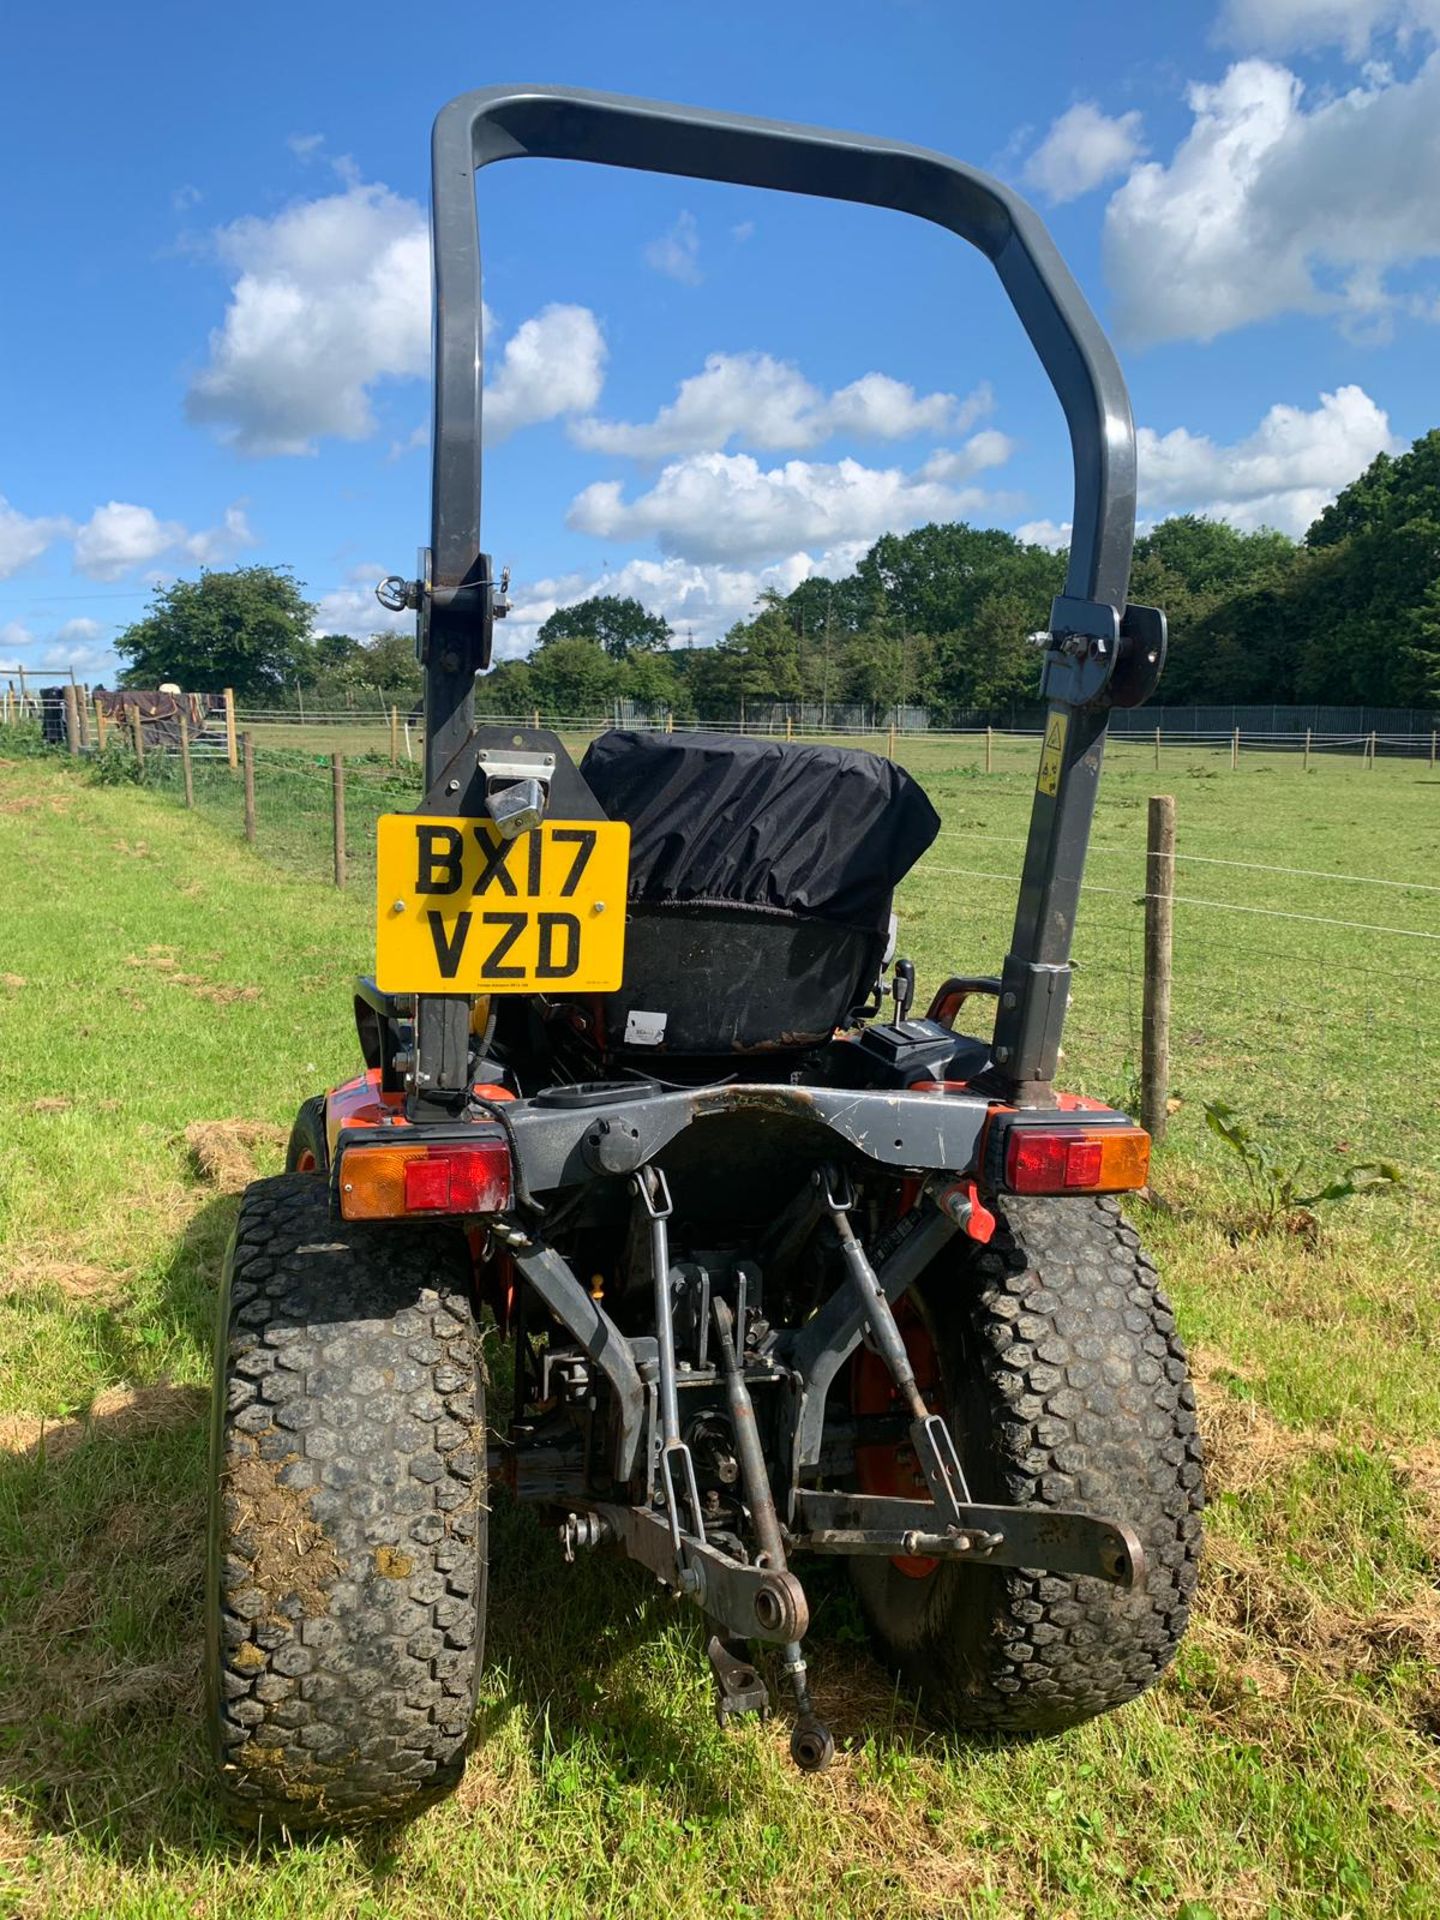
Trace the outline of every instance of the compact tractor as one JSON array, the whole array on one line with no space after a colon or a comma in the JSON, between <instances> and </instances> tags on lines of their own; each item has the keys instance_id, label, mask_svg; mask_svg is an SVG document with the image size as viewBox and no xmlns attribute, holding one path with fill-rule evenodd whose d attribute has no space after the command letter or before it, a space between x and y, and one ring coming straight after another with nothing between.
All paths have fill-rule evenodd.
<instances>
[{"instance_id":1,"label":"compact tractor","mask_svg":"<svg viewBox=\"0 0 1440 1920\"><path fill-rule=\"evenodd\" d=\"M528 87L471 92L447 104L434 125L432 207L436 329L432 528L415 578L383 582L382 597L414 609L425 684L424 799L378 822L377 966L354 991L362 1073L301 1108L285 1172L247 1189L226 1264L217 1343L207 1621L211 1730L225 1797L241 1818L294 1829L406 1815L456 1783L471 1736L485 1631L488 1515L499 1492L551 1515L555 1581L599 1551L628 1556L703 1617L720 1720L783 1702L799 1767L825 1767L835 1746L810 1697L804 1571L816 1555L843 1559L877 1649L937 1724L995 1735L1049 1733L1121 1705L1157 1680L1183 1633L1201 1545L1202 1471L1187 1363L1155 1271L1115 1199L1147 1183L1149 1137L1121 1112L1056 1088L1075 917L1110 708L1147 699L1164 664L1164 616L1126 601L1135 519L1135 442L1127 392L1112 350L1036 215L1004 185L944 155L888 141L593 93ZM913 966L894 959L892 895L940 824L921 787L891 761L836 746L702 733L607 732L576 765L555 732L474 725L473 677L488 664L505 591L481 545L481 299L475 173L524 156L579 160L860 202L919 215L971 241L992 263L1063 405L1076 482L1068 576L1039 645L1046 718L1013 935L998 974L946 978L918 1013ZM508 1424L489 1444L481 1328L514 1356Z\"/></svg>"}]
</instances>

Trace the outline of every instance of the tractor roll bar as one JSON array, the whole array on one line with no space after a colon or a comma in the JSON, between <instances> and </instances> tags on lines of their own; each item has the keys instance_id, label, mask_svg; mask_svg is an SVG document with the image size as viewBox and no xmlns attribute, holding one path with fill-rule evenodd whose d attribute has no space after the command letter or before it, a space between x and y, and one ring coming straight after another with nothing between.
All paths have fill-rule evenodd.
<instances>
[{"instance_id":1,"label":"tractor roll bar","mask_svg":"<svg viewBox=\"0 0 1440 1920\"><path fill-rule=\"evenodd\" d=\"M1011 941L1000 982L993 1054L998 1072L1020 1104L1049 1105L1071 975L1069 955L1110 705L1140 705L1157 681L1165 653L1164 615L1126 604L1136 511L1135 438L1126 384L1108 341L1036 213L1002 183L946 155L896 142L586 91L495 87L458 96L437 115L432 137L432 227L435 292L434 434L431 546L404 603L418 606L419 650L425 670L427 794L466 745L472 727L474 673L490 664L496 597L481 539L482 308L475 174L494 161L522 157L560 158L768 188L885 207L930 220L969 241L989 258L1050 379L1068 422L1074 469L1073 526L1065 591L1053 604L1041 683L1050 708ZM465 1098L468 1002L425 994L416 1012L417 1103Z\"/></svg>"},{"instance_id":2,"label":"tractor roll bar","mask_svg":"<svg viewBox=\"0 0 1440 1920\"><path fill-rule=\"evenodd\" d=\"M517 156L568 159L782 190L891 208L930 220L972 243L990 259L1045 368L1069 424L1076 484L1066 598L1124 610L1134 534L1136 490L1134 429L1126 386L1114 352L1037 214L1004 184L946 155L900 142L587 91L547 88L487 88L458 96L437 115L432 138L432 222L436 297L431 590L438 608L476 580L480 545L482 358L479 239L474 176L484 166Z\"/></svg>"}]
</instances>

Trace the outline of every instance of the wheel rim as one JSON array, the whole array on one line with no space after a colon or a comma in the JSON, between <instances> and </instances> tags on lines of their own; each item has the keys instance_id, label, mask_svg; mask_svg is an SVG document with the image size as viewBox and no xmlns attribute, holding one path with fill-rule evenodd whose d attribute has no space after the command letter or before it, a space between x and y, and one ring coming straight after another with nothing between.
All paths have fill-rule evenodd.
<instances>
[{"instance_id":1,"label":"wheel rim","mask_svg":"<svg viewBox=\"0 0 1440 1920\"><path fill-rule=\"evenodd\" d=\"M908 1436L855 1447L855 1479L860 1493L910 1499L928 1495L927 1484ZM914 1297L906 1294L893 1310L921 1393L931 1410L944 1410L939 1358L930 1329ZM908 1421L908 1411L882 1358L863 1345L856 1356L851 1375L851 1407L857 1417L893 1417ZM892 1555L891 1564L906 1577L918 1580L929 1578L941 1563L934 1557Z\"/></svg>"}]
</instances>

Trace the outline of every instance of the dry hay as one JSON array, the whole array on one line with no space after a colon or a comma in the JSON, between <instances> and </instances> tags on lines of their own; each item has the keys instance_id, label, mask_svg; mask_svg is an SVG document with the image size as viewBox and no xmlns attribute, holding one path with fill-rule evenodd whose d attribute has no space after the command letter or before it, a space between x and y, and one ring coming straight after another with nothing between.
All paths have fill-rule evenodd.
<instances>
[{"instance_id":1,"label":"dry hay","mask_svg":"<svg viewBox=\"0 0 1440 1920\"><path fill-rule=\"evenodd\" d=\"M253 1002L261 999L263 990L257 986L240 986L214 983L204 976L182 970L173 946L152 944L141 954L126 955L126 965L154 974L166 984L189 991L196 997L216 1005Z\"/></svg>"},{"instance_id":2,"label":"dry hay","mask_svg":"<svg viewBox=\"0 0 1440 1920\"><path fill-rule=\"evenodd\" d=\"M159 1385L136 1388L122 1385L101 1390L84 1416L52 1421L41 1415L0 1415L0 1452L41 1456L50 1464L63 1458L94 1434L125 1440L190 1426L200 1415L209 1397L204 1388Z\"/></svg>"},{"instance_id":3,"label":"dry hay","mask_svg":"<svg viewBox=\"0 0 1440 1920\"><path fill-rule=\"evenodd\" d=\"M41 1258L22 1254L11 1257L6 1285L16 1290L53 1287L70 1299L81 1300L102 1299L117 1292L128 1278L128 1274L94 1264L51 1257Z\"/></svg>"},{"instance_id":4,"label":"dry hay","mask_svg":"<svg viewBox=\"0 0 1440 1920\"><path fill-rule=\"evenodd\" d=\"M1390 1464L1411 1496L1412 1502L1418 1509L1418 1530L1433 1563L1440 1569L1440 1442L1428 1442L1405 1453L1391 1455Z\"/></svg>"},{"instance_id":5,"label":"dry hay","mask_svg":"<svg viewBox=\"0 0 1440 1920\"><path fill-rule=\"evenodd\" d=\"M1196 1395L1198 1423L1204 1451L1206 1482L1211 1495L1222 1492L1242 1496L1273 1483L1276 1477L1317 1454L1335 1451L1339 1443L1335 1437L1312 1428L1295 1428L1282 1423L1254 1398L1236 1396L1224 1384L1226 1377L1245 1383L1249 1376L1217 1354L1201 1346L1190 1351L1191 1376Z\"/></svg>"},{"instance_id":6,"label":"dry hay","mask_svg":"<svg viewBox=\"0 0 1440 1920\"><path fill-rule=\"evenodd\" d=\"M257 1148L283 1148L288 1140L287 1130L276 1123L236 1120L193 1122L185 1128L185 1141L199 1174L223 1194L241 1193L259 1174L254 1154Z\"/></svg>"},{"instance_id":7,"label":"dry hay","mask_svg":"<svg viewBox=\"0 0 1440 1920\"><path fill-rule=\"evenodd\" d=\"M17 991L26 987L28 983L25 977L13 972L0 973L0 986L9 991Z\"/></svg>"}]
</instances>

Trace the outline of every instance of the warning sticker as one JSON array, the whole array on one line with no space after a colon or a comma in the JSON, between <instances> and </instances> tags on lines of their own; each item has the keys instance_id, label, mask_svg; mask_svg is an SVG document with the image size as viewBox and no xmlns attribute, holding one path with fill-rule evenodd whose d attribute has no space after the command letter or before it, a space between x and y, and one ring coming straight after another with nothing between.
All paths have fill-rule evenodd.
<instances>
[{"instance_id":1,"label":"warning sticker","mask_svg":"<svg viewBox=\"0 0 1440 1920\"><path fill-rule=\"evenodd\" d=\"M1048 714L1036 790L1053 797L1057 793L1064 750L1068 728L1068 716L1061 710L1053 710Z\"/></svg>"}]
</instances>

